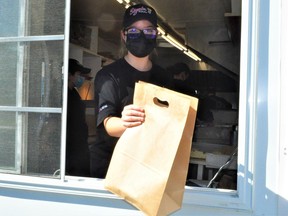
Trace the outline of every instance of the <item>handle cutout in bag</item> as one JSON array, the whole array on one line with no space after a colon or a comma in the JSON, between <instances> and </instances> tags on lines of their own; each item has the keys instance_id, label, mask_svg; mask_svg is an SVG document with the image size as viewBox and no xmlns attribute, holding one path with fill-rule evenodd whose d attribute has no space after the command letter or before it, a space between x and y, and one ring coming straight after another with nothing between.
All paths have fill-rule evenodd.
<instances>
[{"instance_id":1,"label":"handle cutout in bag","mask_svg":"<svg viewBox=\"0 0 288 216\"><path fill-rule=\"evenodd\" d=\"M160 98L154 97L153 100L154 104L158 105L156 106L164 107L168 108L169 106L169 105L168 101L164 101L159 99Z\"/></svg>"}]
</instances>

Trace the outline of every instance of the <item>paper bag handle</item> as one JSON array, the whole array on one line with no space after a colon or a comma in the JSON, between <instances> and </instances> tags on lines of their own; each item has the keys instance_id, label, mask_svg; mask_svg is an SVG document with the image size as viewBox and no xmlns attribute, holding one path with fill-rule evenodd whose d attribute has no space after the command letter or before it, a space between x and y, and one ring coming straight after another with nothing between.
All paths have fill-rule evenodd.
<instances>
[{"instance_id":1,"label":"paper bag handle","mask_svg":"<svg viewBox=\"0 0 288 216\"><path fill-rule=\"evenodd\" d=\"M157 97L154 97L153 100L154 104L161 107L165 107L168 108L169 106L169 102L166 100L162 100Z\"/></svg>"}]
</instances>

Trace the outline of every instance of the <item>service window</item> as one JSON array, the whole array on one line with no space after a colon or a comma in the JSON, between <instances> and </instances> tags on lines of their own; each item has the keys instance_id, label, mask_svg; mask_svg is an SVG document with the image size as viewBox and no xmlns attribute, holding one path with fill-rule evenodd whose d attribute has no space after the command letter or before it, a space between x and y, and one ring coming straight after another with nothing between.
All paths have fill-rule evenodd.
<instances>
[{"instance_id":1,"label":"service window","mask_svg":"<svg viewBox=\"0 0 288 216\"><path fill-rule=\"evenodd\" d=\"M199 98L199 105L192 146L191 158L187 180L187 186L231 189L237 190L238 119L239 107L240 57L241 21L241 1L207 1L198 2L185 1L187 5L183 8L176 0L148 0L144 2L154 7L159 15L158 23L157 54L152 56L153 60L175 76L175 90ZM95 52L102 57L102 63L106 65L120 57L121 45L120 33L122 26L122 19L125 9L126 1L107 0L84 4L79 0L71 0L71 15L70 54L76 57L75 52L81 48L80 57L85 63L89 61L90 56L85 55L85 51ZM180 70L186 70L186 78L176 73ZM97 28L97 38L92 36ZM94 128L93 120L88 127ZM98 43L98 47L96 49L94 43ZM94 13L89 13L92 7Z\"/></svg>"}]
</instances>

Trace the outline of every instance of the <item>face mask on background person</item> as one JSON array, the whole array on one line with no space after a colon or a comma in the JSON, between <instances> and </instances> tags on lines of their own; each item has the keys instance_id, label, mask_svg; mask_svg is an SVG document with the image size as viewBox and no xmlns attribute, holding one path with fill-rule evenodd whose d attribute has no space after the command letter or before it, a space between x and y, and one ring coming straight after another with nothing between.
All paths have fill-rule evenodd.
<instances>
[{"instance_id":1,"label":"face mask on background person","mask_svg":"<svg viewBox=\"0 0 288 216\"><path fill-rule=\"evenodd\" d=\"M79 75L78 75L75 82L74 81L74 85L76 88L80 88L83 84L85 80L85 78Z\"/></svg>"},{"instance_id":2,"label":"face mask on background person","mask_svg":"<svg viewBox=\"0 0 288 216\"><path fill-rule=\"evenodd\" d=\"M143 30L137 30L141 32L137 34L133 33L129 33L129 30L126 34L127 37L126 42L126 47L130 53L131 52L134 56L139 57L144 57L150 54L156 46L156 39L157 33L156 31L156 35L152 36L156 38L147 38L147 34L144 33Z\"/></svg>"}]
</instances>

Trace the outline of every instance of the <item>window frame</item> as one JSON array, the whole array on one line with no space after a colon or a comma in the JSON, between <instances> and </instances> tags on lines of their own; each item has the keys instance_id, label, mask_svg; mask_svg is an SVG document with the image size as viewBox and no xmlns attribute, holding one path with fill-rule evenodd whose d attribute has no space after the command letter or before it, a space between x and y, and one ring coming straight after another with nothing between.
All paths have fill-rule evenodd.
<instances>
[{"instance_id":1,"label":"window frame","mask_svg":"<svg viewBox=\"0 0 288 216\"><path fill-rule=\"evenodd\" d=\"M25 49L25 42L53 41L64 41L65 37L63 36L66 34L58 35L52 35L30 36L25 36L27 25L26 27L24 23L27 18L27 12L26 7L29 0L19 1L19 18L18 35L16 36L0 37L0 43L18 43L18 65L17 69L16 104L13 106L0 106L0 111L5 112L15 112L16 119L15 142L15 164L14 169L0 169L2 171L6 173L19 174L24 170L26 170L26 161L27 139L27 134L23 131L27 131L27 126L22 123L27 122L22 114L25 113L54 113L61 114L63 110L62 108L44 107L29 107L23 106L25 99L23 96L23 92L26 91L23 87L23 69L25 52L28 52ZM68 85L65 80L64 85ZM63 75L63 69L62 72ZM62 122L63 125L63 119Z\"/></svg>"},{"instance_id":2,"label":"window frame","mask_svg":"<svg viewBox=\"0 0 288 216\"><path fill-rule=\"evenodd\" d=\"M238 151L238 176L237 191L221 189L216 189L189 187L187 186L185 190L183 204L229 208L249 211L252 209L253 171L253 166L255 142L257 95L257 69L258 43L259 1L247 0L249 1L242 1L242 13L241 50L240 74L239 111L239 130L238 143L240 143ZM66 126L67 102L69 44L70 0L66 0L65 31L64 35L15 37L0 38L0 42L7 41L24 41L53 40L57 39L64 40L63 93L63 109L23 107L22 108L0 107L0 111L5 110L36 112L53 112L62 113L62 124L61 129L62 133L61 140L61 167L60 179L51 179L40 177L35 177L6 174L0 174L0 186L20 189L77 195L91 196L112 199L119 199L118 197L106 191L103 185L103 180L96 179L65 176Z\"/></svg>"}]
</instances>

